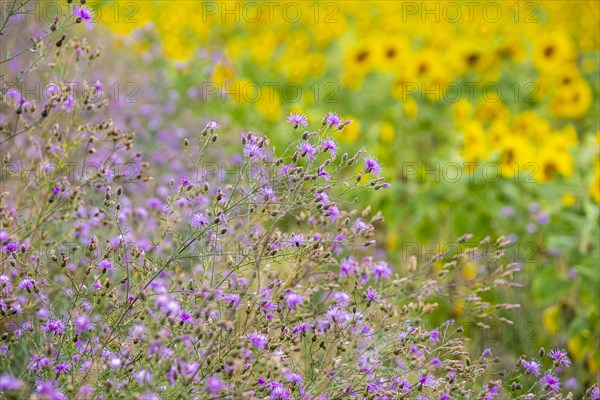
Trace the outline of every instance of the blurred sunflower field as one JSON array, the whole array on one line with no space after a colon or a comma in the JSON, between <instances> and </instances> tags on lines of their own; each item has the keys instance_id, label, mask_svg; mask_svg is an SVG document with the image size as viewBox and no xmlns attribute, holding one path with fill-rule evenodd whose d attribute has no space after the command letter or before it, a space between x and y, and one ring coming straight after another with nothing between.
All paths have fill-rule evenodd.
<instances>
[{"instance_id":1,"label":"blurred sunflower field","mask_svg":"<svg viewBox=\"0 0 600 400\"><path fill-rule=\"evenodd\" d=\"M153 161L177 172L178 162L169 150L191 133L178 130L176 122L204 115L223 116L234 128L268 130L273 146L281 145L293 132L283 119L292 112L304 113L314 122L333 109L352 122L337 133L341 153L364 145L373 150L393 188L355 201L381 210L389 225L378 240L383 251L399 265L405 265L412 254L421 259L433 257L468 232L479 241L489 234L504 235L513 242L513 258L522 264L524 290L506 295L530 306L514 318L514 334L501 334L494 345L513 348L515 354L541 346L565 346L583 369L577 372L583 377L598 376L600 365L600 235L598 227L600 195L600 30L600 3L596 1L495 1L467 2L443 1L220 1L154 0L140 1L88 0L97 17L96 29L111 46L114 81L136 83L119 94L145 99L120 106L139 109L138 116L123 122L141 133L149 148L160 150ZM462 318L463 306L458 299L452 307L440 306L430 318ZM479 273L474 267L463 274L466 281ZM153 79L139 78L138 71L152 71ZM481 337L475 344L490 346Z\"/></svg>"}]
</instances>

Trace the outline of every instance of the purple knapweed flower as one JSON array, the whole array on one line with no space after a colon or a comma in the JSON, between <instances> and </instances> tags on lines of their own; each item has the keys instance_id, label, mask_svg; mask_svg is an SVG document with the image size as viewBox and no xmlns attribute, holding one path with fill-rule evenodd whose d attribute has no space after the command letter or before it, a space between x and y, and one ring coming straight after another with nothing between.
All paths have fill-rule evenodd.
<instances>
[{"instance_id":1,"label":"purple knapweed flower","mask_svg":"<svg viewBox=\"0 0 600 400\"><path fill-rule=\"evenodd\" d=\"M254 346L260 349L265 349L268 341L268 337L264 334L259 332L253 332L248 335L248 338Z\"/></svg>"},{"instance_id":2,"label":"purple knapweed flower","mask_svg":"<svg viewBox=\"0 0 600 400\"><path fill-rule=\"evenodd\" d=\"M296 307L304 302L304 297L296 292L290 291L285 296L285 300L287 304L289 310L292 310L296 308Z\"/></svg>"},{"instance_id":3,"label":"purple knapweed flower","mask_svg":"<svg viewBox=\"0 0 600 400\"><path fill-rule=\"evenodd\" d=\"M377 293L375 289L374 290L372 286L369 286L367 290L364 293L365 298L369 301L372 301L379 302L379 298Z\"/></svg>"},{"instance_id":4,"label":"purple knapweed flower","mask_svg":"<svg viewBox=\"0 0 600 400\"><path fill-rule=\"evenodd\" d=\"M430 362L431 365L437 368L441 367L443 364L439 357L434 357Z\"/></svg>"},{"instance_id":5,"label":"purple knapweed flower","mask_svg":"<svg viewBox=\"0 0 600 400\"><path fill-rule=\"evenodd\" d=\"M103 259L97 264L99 268L103 269L105 271L114 269L114 266L111 260L104 258L106 259Z\"/></svg>"},{"instance_id":6,"label":"purple knapweed flower","mask_svg":"<svg viewBox=\"0 0 600 400\"><path fill-rule=\"evenodd\" d=\"M261 194L265 202L266 201L277 201L277 198L273 189L271 186L266 186L261 188Z\"/></svg>"},{"instance_id":7,"label":"purple knapweed flower","mask_svg":"<svg viewBox=\"0 0 600 400\"><path fill-rule=\"evenodd\" d=\"M72 93L70 93L63 102L62 105L65 110L69 112L71 112L74 108L76 103L74 97Z\"/></svg>"},{"instance_id":8,"label":"purple knapweed flower","mask_svg":"<svg viewBox=\"0 0 600 400\"><path fill-rule=\"evenodd\" d=\"M440 339L439 336L439 331L438 329L434 329L429 332L429 339L431 343L435 345L436 344L438 343Z\"/></svg>"},{"instance_id":9,"label":"purple knapweed flower","mask_svg":"<svg viewBox=\"0 0 600 400\"><path fill-rule=\"evenodd\" d=\"M566 351L562 349L557 349L549 350L548 355L557 365L565 366L567 367L571 365L571 361Z\"/></svg>"},{"instance_id":10,"label":"purple knapweed flower","mask_svg":"<svg viewBox=\"0 0 600 400\"><path fill-rule=\"evenodd\" d=\"M24 383L15 377L7 373L3 373L0 377L0 391L4 392L15 391L19 391Z\"/></svg>"},{"instance_id":11,"label":"purple knapweed flower","mask_svg":"<svg viewBox=\"0 0 600 400\"><path fill-rule=\"evenodd\" d=\"M9 242L5 247L5 251L8 253L12 253L16 252L19 248L19 244L16 242Z\"/></svg>"},{"instance_id":12,"label":"purple knapweed flower","mask_svg":"<svg viewBox=\"0 0 600 400\"><path fill-rule=\"evenodd\" d=\"M424 357L424 353L422 351L418 346L414 345L410 345L409 347L409 351L413 354L419 357Z\"/></svg>"},{"instance_id":13,"label":"purple knapweed flower","mask_svg":"<svg viewBox=\"0 0 600 400\"><path fill-rule=\"evenodd\" d=\"M192 217L190 225L195 228L199 229L209 224L209 218L205 215L202 213L197 213L192 216Z\"/></svg>"},{"instance_id":14,"label":"purple knapweed flower","mask_svg":"<svg viewBox=\"0 0 600 400\"><path fill-rule=\"evenodd\" d=\"M559 391L560 389L561 384L559 378L554 375L549 371L540 379L540 383L542 387L549 391Z\"/></svg>"},{"instance_id":15,"label":"purple knapweed flower","mask_svg":"<svg viewBox=\"0 0 600 400\"><path fill-rule=\"evenodd\" d=\"M336 204L331 204L327 209L325 212L325 216L328 218L331 223L335 222L339 217L340 215L340 211Z\"/></svg>"},{"instance_id":16,"label":"purple knapweed flower","mask_svg":"<svg viewBox=\"0 0 600 400\"><path fill-rule=\"evenodd\" d=\"M88 7L84 5L80 6L75 5L73 9L73 15L77 18L77 22L83 21L85 25L88 30L92 30L94 26L94 20L93 22L94 15L92 10Z\"/></svg>"},{"instance_id":17,"label":"purple knapweed flower","mask_svg":"<svg viewBox=\"0 0 600 400\"><path fill-rule=\"evenodd\" d=\"M50 320L46 322L43 326L43 331L48 332L53 336L60 335L64 334L65 332L66 327L65 323L58 319L53 319L55 320Z\"/></svg>"},{"instance_id":18,"label":"purple knapweed flower","mask_svg":"<svg viewBox=\"0 0 600 400\"><path fill-rule=\"evenodd\" d=\"M226 388L226 384L222 381L218 375L211 375L206 378L206 391L210 392L211 396L215 397L218 396L221 391L222 390Z\"/></svg>"},{"instance_id":19,"label":"purple knapweed flower","mask_svg":"<svg viewBox=\"0 0 600 400\"><path fill-rule=\"evenodd\" d=\"M294 328L292 331L293 334L301 334L303 335L307 333L314 325L313 323L309 322L299 322Z\"/></svg>"},{"instance_id":20,"label":"purple knapweed flower","mask_svg":"<svg viewBox=\"0 0 600 400\"><path fill-rule=\"evenodd\" d=\"M381 168L379 162L373 157L368 156L363 158L364 162L364 172L369 173L373 173L378 177L379 177L381 170Z\"/></svg>"},{"instance_id":21,"label":"purple knapweed flower","mask_svg":"<svg viewBox=\"0 0 600 400\"><path fill-rule=\"evenodd\" d=\"M328 112L324 118L323 122L324 126L326 123L330 128L333 127L338 127L341 123L341 118L339 114L332 112Z\"/></svg>"},{"instance_id":22,"label":"purple knapweed flower","mask_svg":"<svg viewBox=\"0 0 600 400\"><path fill-rule=\"evenodd\" d=\"M30 291L31 290L35 287L35 282L33 279L25 278L20 281L19 285L17 285L17 289Z\"/></svg>"},{"instance_id":23,"label":"purple knapweed flower","mask_svg":"<svg viewBox=\"0 0 600 400\"><path fill-rule=\"evenodd\" d=\"M290 245L297 247L300 247L304 245L305 241L304 236L301 234L292 233L290 236Z\"/></svg>"},{"instance_id":24,"label":"purple knapweed flower","mask_svg":"<svg viewBox=\"0 0 600 400\"><path fill-rule=\"evenodd\" d=\"M340 262L340 271L339 273L340 277L346 277L349 275L353 274L358 266L358 264L354 259L350 257L345 259Z\"/></svg>"},{"instance_id":25,"label":"purple knapweed flower","mask_svg":"<svg viewBox=\"0 0 600 400\"><path fill-rule=\"evenodd\" d=\"M433 387L435 383L435 379L434 375L430 374L419 374L418 378L418 382L424 387Z\"/></svg>"},{"instance_id":26,"label":"purple knapweed flower","mask_svg":"<svg viewBox=\"0 0 600 400\"><path fill-rule=\"evenodd\" d=\"M314 146L306 141L302 141L304 142L299 143L297 149L302 157L306 156L309 160L314 160L316 152Z\"/></svg>"},{"instance_id":27,"label":"purple knapweed flower","mask_svg":"<svg viewBox=\"0 0 600 400\"><path fill-rule=\"evenodd\" d=\"M382 261L378 261L372 266L371 271L375 277L375 281L378 281L380 279L389 279L392 275L392 271L391 269L386 262Z\"/></svg>"},{"instance_id":28,"label":"purple knapweed flower","mask_svg":"<svg viewBox=\"0 0 600 400\"><path fill-rule=\"evenodd\" d=\"M54 369L57 374L63 374L68 372L71 368L69 364L65 363L60 363L56 365Z\"/></svg>"},{"instance_id":29,"label":"purple knapweed flower","mask_svg":"<svg viewBox=\"0 0 600 400\"><path fill-rule=\"evenodd\" d=\"M305 115L297 113L292 113L287 117L286 122L291 123L294 125L294 129L297 129L299 125L306 127L308 123L307 121L307 117Z\"/></svg>"},{"instance_id":30,"label":"purple knapweed flower","mask_svg":"<svg viewBox=\"0 0 600 400\"><path fill-rule=\"evenodd\" d=\"M206 129L212 133L213 132L217 129L221 127L220 126L216 121L209 121L206 126Z\"/></svg>"},{"instance_id":31,"label":"purple knapweed flower","mask_svg":"<svg viewBox=\"0 0 600 400\"><path fill-rule=\"evenodd\" d=\"M260 161L264 156L262 148L257 144L252 142L247 142L244 146L243 152L244 156L253 160L254 161Z\"/></svg>"},{"instance_id":32,"label":"purple knapweed flower","mask_svg":"<svg viewBox=\"0 0 600 400\"><path fill-rule=\"evenodd\" d=\"M541 365L538 360L533 359L530 361L523 361L522 364L523 367L528 374L532 374L535 376L539 376L541 373Z\"/></svg>"},{"instance_id":33,"label":"purple knapweed flower","mask_svg":"<svg viewBox=\"0 0 600 400\"><path fill-rule=\"evenodd\" d=\"M331 157L335 158L337 150L337 145L335 141L331 139L327 139L322 141L321 146L323 150L323 152L329 152Z\"/></svg>"},{"instance_id":34,"label":"purple knapweed flower","mask_svg":"<svg viewBox=\"0 0 600 400\"><path fill-rule=\"evenodd\" d=\"M73 321L76 329L77 334L80 334L86 330L90 327L90 320L89 316L85 314L82 314L75 317Z\"/></svg>"}]
</instances>

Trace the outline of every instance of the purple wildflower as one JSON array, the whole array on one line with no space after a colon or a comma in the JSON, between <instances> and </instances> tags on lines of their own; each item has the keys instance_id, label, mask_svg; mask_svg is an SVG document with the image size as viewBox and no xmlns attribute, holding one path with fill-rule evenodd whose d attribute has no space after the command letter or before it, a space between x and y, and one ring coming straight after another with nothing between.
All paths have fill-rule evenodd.
<instances>
[{"instance_id":1,"label":"purple wildflower","mask_svg":"<svg viewBox=\"0 0 600 400\"><path fill-rule=\"evenodd\" d=\"M250 334L249 333L248 338L254 346L260 349L265 349L268 341L268 337L264 333L254 332Z\"/></svg>"},{"instance_id":2,"label":"purple wildflower","mask_svg":"<svg viewBox=\"0 0 600 400\"><path fill-rule=\"evenodd\" d=\"M348 293L344 292L337 292L332 295L335 302L339 305L343 307L348 305L350 300L350 296Z\"/></svg>"},{"instance_id":3,"label":"purple wildflower","mask_svg":"<svg viewBox=\"0 0 600 400\"><path fill-rule=\"evenodd\" d=\"M191 186L191 182L188 177L185 177L181 179L181 186L183 187L187 187Z\"/></svg>"},{"instance_id":4,"label":"purple wildflower","mask_svg":"<svg viewBox=\"0 0 600 400\"><path fill-rule=\"evenodd\" d=\"M206 390L214 397L218 396L220 391L227 387L226 386L224 382L222 381L218 375L213 375L206 378Z\"/></svg>"},{"instance_id":5,"label":"purple wildflower","mask_svg":"<svg viewBox=\"0 0 600 400\"><path fill-rule=\"evenodd\" d=\"M307 126L307 119L305 115L297 113L293 113L287 117L287 121L288 123L292 123L294 125L294 129L297 129L299 125L301 125L305 127Z\"/></svg>"},{"instance_id":6,"label":"purple wildflower","mask_svg":"<svg viewBox=\"0 0 600 400\"><path fill-rule=\"evenodd\" d=\"M549 357L554 360L557 365L561 365L567 367L571 365L571 361L566 351L562 349L556 349L550 350L548 353Z\"/></svg>"},{"instance_id":7,"label":"purple wildflower","mask_svg":"<svg viewBox=\"0 0 600 400\"><path fill-rule=\"evenodd\" d=\"M272 200L273 201L277 201L277 198L273 189L271 186L263 186L265 187L261 188L261 193L264 199L264 201L268 201Z\"/></svg>"},{"instance_id":8,"label":"purple wildflower","mask_svg":"<svg viewBox=\"0 0 600 400\"><path fill-rule=\"evenodd\" d=\"M431 342L434 345L438 343L440 339L439 338L439 331L438 329L434 329L429 332L429 339Z\"/></svg>"},{"instance_id":9,"label":"purple wildflower","mask_svg":"<svg viewBox=\"0 0 600 400\"><path fill-rule=\"evenodd\" d=\"M180 310L179 313L179 319L181 324L188 324L192 322L192 314L189 313L183 310Z\"/></svg>"},{"instance_id":10,"label":"purple wildflower","mask_svg":"<svg viewBox=\"0 0 600 400\"><path fill-rule=\"evenodd\" d=\"M569 378L566 382L565 380L565 385L564 385L566 389L571 389L576 390L579 388L579 384L576 378Z\"/></svg>"},{"instance_id":11,"label":"purple wildflower","mask_svg":"<svg viewBox=\"0 0 600 400\"><path fill-rule=\"evenodd\" d=\"M322 178L326 181L329 181L330 177L329 173L323 168L321 167L318 169L317 176Z\"/></svg>"},{"instance_id":12,"label":"purple wildflower","mask_svg":"<svg viewBox=\"0 0 600 400\"><path fill-rule=\"evenodd\" d=\"M298 247L303 246L305 242L304 238L305 237L301 234L292 233L290 237L290 244L296 247Z\"/></svg>"},{"instance_id":13,"label":"purple wildflower","mask_svg":"<svg viewBox=\"0 0 600 400\"><path fill-rule=\"evenodd\" d=\"M372 172L378 177L379 177L381 170L381 168L379 163L374 157L370 157L368 156L363 158L364 162L364 170L367 174Z\"/></svg>"},{"instance_id":14,"label":"purple wildflower","mask_svg":"<svg viewBox=\"0 0 600 400\"><path fill-rule=\"evenodd\" d=\"M108 364L111 369L117 370L121 368L122 364L122 362L120 358L116 357L112 357L109 361L109 363Z\"/></svg>"},{"instance_id":15,"label":"purple wildflower","mask_svg":"<svg viewBox=\"0 0 600 400\"><path fill-rule=\"evenodd\" d=\"M337 149L337 145L334 140L330 139L326 139L321 143L322 149L323 147L323 152L329 152L331 157L335 159Z\"/></svg>"},{"instance_id":16,"label":"purple wildflower","mask_svg":"<svg viewBox=\"0 0 600 400\"><path fill-rule=\"evenodd\" d=\"M292 291L290 291L285 295L285 299L288 306L288 309L291 310L295 309L296 307L304 302L304 297L301 295Z\"/></svg>"},{"instance_id":17,"label":"purple wildflower","mask_svg":"<svg viewBox=\"0 0 600 400\"><path fill-rule=\"evenodd\" d=\"M311 144L307 142L301 142L298 146L297 148L303 158L305 156L310 160L314 160L316 152L314 146Z\"/></svg>"},{"instance_id":18,"label":"purple wildflower","mask_svg":"<svg viewBox=\"0 0 600 400\"><path fill-rule=\"evenodd\" d=\"M329 219L331 223L335 222L339 217L340 215L340 211L338 207L334 204L331 204L327 209L325 213L325 216Z\"/></svg>"},{"instance_id":19,"label":"purple wildflower","mask_svg":"<svg viewBox=\"0 0 600 400\"><path fill-rule=\"evenodd\" d=\"M58 319L53 319L55 320L50 320L46 322L43 326L43 331L48 332L53 336L60 335L64 334L66 326L65 323Z\"/></svg>"},{"instance_id":20,"label":"purple wildflower","mask_svg":"<svg viewBox=\"0 0 600 400\"><path fill-rule=\"evenodd\" d=\"M431 365L437 368L441 367L443 364L439 357L434 357L430 362Z\"/></svg>"},{"instance_id":21,"label":"purple wildflower","mask_svg":"<svg viewBox=\"0 0 600 400\"><path fill-rule=\"evenodd\" d=\"M105 271L114 269L114 266L111 260L104 258L106 259L103 259L97 264L98 266L99 267Z\"/></svg>"},{"instance_id":22,"label":"purple wildflower","mask_svg":"<svg viewBox=\"0 0 600 400\"><path fill-rule=\"evenodd\" d=\"M375 277L375 281L378 281L380 279L389 279L392 275L392 271L391 269L386 262L382 261L375 262L372 268L371 271Z\"/></svg>"},{"instance_id":23,"label":"purple wildflower","mask_svg":"<svg viewBox=\"0 0 600 400\"><path fill-rule=\"evenodd\" d=\"M533 359L530 361L523 361L522 364L523 367L528 374L532 374L535 376L539 376L540 374L541 365L538 360Z\"/></svg>"},{"instance_id":24,"label":"purple wildflower","mask_svg":"<svg viewBox=\"0 0 600 400\"><path fill-rule=\"evenodd\" d=\"M65 363L60 363L56 365L54 369L57 374L63 374L69 371L71 367L70 366L69 364Z\"/></svg>"},{"instance_id":25,"label":"purple wildflower","mask_svg":"<svg viewBox=\"0 0 600 400\"><path fill-rule=\"evenodd\" d=\"M216 129L220 128L220 125L215 121L209 121L207 125L206 124L206 129L210 131L211 133L215 131Z\"/></svg>"},{"instance_id":26,"label":"purple wildflower","mask_svg":"<svg viewBox=\"0 0 600 400\"><path fill-rule=\"evenodd\" d=\"M32 289L35 287L35 282L33 279L25 278L23 279L22 279L17 287L17 289L30 291Z\"/></svg>"},{"instance_id":27,"label":"purple wildflower","mask_svg":"<svg viewBox=\"0 0 600 400\"><path fill-rule=\"evenodd\" d=\"M209 224L209 219L207 216L202 213L197 213L192 216L191 222L191 226L197 229L199 229Z\"/></svg>"},{"instance_id":28,"label":"purple wildflower","mask_svg":"<svg viewBox=\"0 0 600 400\"><path fill-rule=\"evenodd\" d=\"M559 378L555 376L549 371L541 378L540 383L546 390L551 391L559 391L560 389L560 382Z\"/></svg>"},{"instance_id":29,"label":"purple wildflower","mask_svg":"<svg viewBox=\"0 0 600 400\"><path fill-rule=\"evenodd\" d=\"M435 383L435 379L433 375L431 374L419 374L418 378L418 382L424 387L432 387Z\"/></svg>"},{"instance_id":30,"label":"purple wildflower","mask_svg":"<svg viewBox=\"0 0 600 400\"><path fill-rule=\"evenodd\" d=\"M85 313L74 318L74 324L76 328L77 334L80 334L86 330L90 327L90 320L89 318Z\"/></svg>"},{"instance_id":31,"label":"purple wildflower","mask_svg":"<svg viewBox=\"0 0 600 400\"><path fill-rule=\"evenodd\" d=\"M369 286L367 290L364 293L365 298L369 301L372 301L379 302L378 294L377 294L376 290L371 287L373 286Z\"/></svg>"},{"instance_id":32,"label":"purple wildflower","mask_svg":"<svg viewBox=\"0 0 600 400\"><path fill-rule=\"evenodd\" d=\"M334 305L328 309L326 313L326 317L327 321L331 322L340 323L345 323L349 318L349 316L347 312L342 309L339 305Z\"/></svg>"},{"instance_id":33,"label":"purple wildflower","mask_svg":"<svg viewBox=\"0 0 600 400\"><path fill-rule=\"evenodd\" d=\"M419 357L424 357L424 354L418 346L414 345L410 345L409 347L409 351L413 354Z\"/></svg>"},{"instance_id":34,"label":"purple wildflower","mask_svg":"<svg viewBox=\"0 0 600 400\"><path fill-rule=\"evenodd\" d=\"M7 373L3 373L5 374L0 375L0 391L4 392L13 391L17 391L21 389L22 385L22 381Z\"/></svg>"},{"instance_id":35,"label":"purple wildflower","mask_svg":"<svg viewBox=\"0 0 600 400\"><path fill-rule=\"evenodd\" d=\"M10 242L12 243L8 243L5 247L5 251L8 253L12 253L17 251L19 247L19 244L16 242Z\"/></svg>"},{"instance_id":36,"label":"purple wildflower","mask_svg":"<svg viewBox=\"0 0 600 400\"><path fill-rule=\"evenodd\" d=\"M94 17L93 11L88 7L83 5L81 6L74 6L73 11L73 15L77 18L77 22L83 21L85 25L88 30L93 30L94 23L92 20Z\"/></svg>"},{"instance_id":37,"label":"purple wildflower","mask_svg":"<svg viewBox=\"0 0 600 400\"><path fill-rule=\"evenodd\" d=\"M541 225L545 225L549 223L550 219L550 217L547 213L541 212L536 218L536 222Z\"/></svg>"},{"instance_id":38,"label":"purple wildflower","mask_svg":"<svg viewBox=\"0 0 600 400\"><path fill-rule=\"evenodd\" d=\"M315 197L317 202L324 205L329 204L330 200L330 199L329 195L326 192L322 191L324 192L319 192L315 193Z\"/></svg>"},{"instance_id":39,"label":"purple wildflower","mask_svg":"<svg viewBox=\"0 0 600 400\"><path fill-rule=\"evenodd\" d=\"M292 331L293 334L306 334L314 325L313 323L307 322L299 322L294 328Z\"/></svg>"},{"instance_id":40,"label":"purple wildflower","mask_svg":"<svg viewBox=\"0 0 600 400\"><path fill-rule=\"evenodd\" d=\"M244 147L243 152L244 156L250 158L255 161L258 161L264 157L263 151L261 147L257 144L252 142L248 142Z\"/></svg>"},{"instance_id":41,"label":"purple wildflower","mask_svg":"<svg viewBox=\"0 0 600 400\"><path fill-rule=\"evenodd\" d=\"M357 219L353 225L353 230L358 231L358 232L366 230L369 226L362 218L357 218Z\"/></svg>"},{"instance_id":42,"label":"purple wildflower","mask_svg":"<svg viewBox=\"0 0 600 400\"><path fill-rule=\"evenodd\" d=\"M347 259L342 260L340 264L340 274L339 272L340 277L345 277L351 274L353 274L358 266L358 264L354 259L350 258L345 258Z\"/></svg>"},{"instance_id":43,"label":"purple wildflower","mask_svg":"<svg viewBox=\"0 0 600 400\"><path fill-rule=\"evenodd\" d=\"M324 124L328 124L330 128L331 127L335 126L336 128L341 122L341 118L338 114L333 112L329 112L325 117L324 120Z\"/></svg>"},{"instance_id":44,"label":"purple wildflower","mask_svg":"<svg viewBox=\"0 0 600 400\"><path fill-rule=\"evenodd\" d=\"M600 400L600 388L596 387L593 387L589 393L590 399L593 400Z\"/></svg>"},{"instance_id":45,"label":"purple wildflower","mask_svg":"<svg viewBox=\"0 0 600 400\"><path fill-rule=\"evenodd\" d=\"M504 218L506 218L511 217L515 215L515 210L514 208L509 206L504 206L506 207L502 207L500 211L500 215Z\"/></svg>"}]
</instances>

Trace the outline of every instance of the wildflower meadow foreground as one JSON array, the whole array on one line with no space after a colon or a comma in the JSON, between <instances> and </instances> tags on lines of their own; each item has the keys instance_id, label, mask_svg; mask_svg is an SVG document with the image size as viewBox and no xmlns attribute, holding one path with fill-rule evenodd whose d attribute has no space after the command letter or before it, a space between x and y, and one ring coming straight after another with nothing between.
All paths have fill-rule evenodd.
<instances>
[{"instance_id":1,"label":"wildflower meadow foreground","mask_svg":"<svg viewBox=\"0 0 600 400\"><path fill-rule=\"evenodd\" d=\"M84 1L56 1L59 12L50 19L30 18L32 1L3 2L0 20L1 54L0 151L2 162L0 205L0 399L281 399L329 400L340 399L600 399L598 375L591 367L595 356L574 357L565 340L521 352L519 330L514 328L513 348L504 344L520 313L537 312L530 303L519 304L529 286L529 273L515 253L512 233L471 234L468 229L453 239L454 245L426 257L395 253L386 244L387 233L396 229L377 206L395 196L395 172L362 142L340 140L357 127L340 105L320 114L296 109L269 127L240 127L242 118L232 112L184 113L187 104L165 86L160 65L139 67L155 93L126 108L114 96L134 96L127 88L105 83L124 68L98 32L105 32L95 10ZM495 330L504 337L489 345L477 346L472 333ZM578 333L598 328L597 311L592 303ZM529 211L536 228L550 222L537 202ZM506 218L515 214L515 209L502 208ZM552 297L552 275L545 294ZM599 279L590 268L589 281Z\"/></svg>"}]
</instances>

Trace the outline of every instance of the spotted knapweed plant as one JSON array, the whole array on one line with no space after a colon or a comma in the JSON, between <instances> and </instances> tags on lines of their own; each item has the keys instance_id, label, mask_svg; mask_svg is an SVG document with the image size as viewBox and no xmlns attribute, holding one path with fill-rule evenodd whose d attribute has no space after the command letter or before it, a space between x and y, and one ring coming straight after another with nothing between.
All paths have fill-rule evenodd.
<instances>
[{"instance_id":1,"label":"spotted knapweed plant","mask_svg":"<svg viewBox=\"0 0 600 400\"><path fill-rule=\"evenodd\" d=\"M238 158L219 163L222 128L214 120L196 129L197 134L182 141L180 164L186 175L151 169L132 132L124 132L103 112L110 103L104 99L101 81L90 84L87 92L77 93L68 82L80 78L100 54L86 40L71 36L70 26L82 23L92 30L92 13L83 3L69 10L74 19L31 31L31 42L20 28L21 2L13 2L2 13L0 36L14 48L0 59L16 82L51 81L44 97L30 99L19 87L3 87L1 110L2 191L0 195L0 394L3 398L66 399L343 399L564 398L561 375L572 361L561 348L521 358L507 370L489 348L477 355L469 352L463 328L450 319L430 328L424 321L441 303L456 298L462 285L464 307L483 326L493 318L511 323L499 313L517 307L511 304L493 304L484 300L485 293L499 287L512 287L518 265L503 262L508 240L484 238L472 246L468 234L457 241L465 245L422 262L412 256L404 266L389 265L378 250L376 228L385 222L378 212L354 209L354 196L387 188L379 162L364 150L341 154L332 135L352 123L331 112L310 129L305 115L290 115L289 144L285 149L272 148L265 134L241 132ZM456 279L458 270L475 263L480 277L467 281ZM600 393L596 385L585 396L598 400Z\"/></svg>"}]
</instances>

